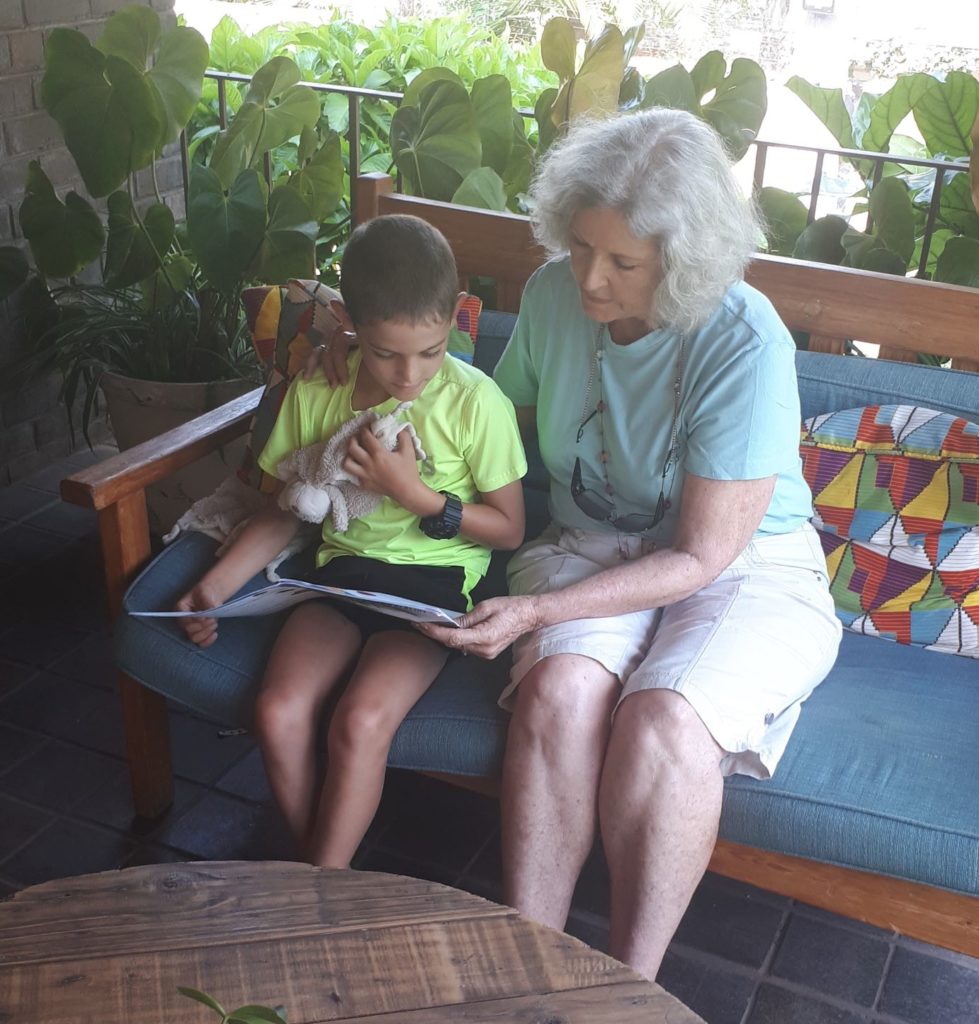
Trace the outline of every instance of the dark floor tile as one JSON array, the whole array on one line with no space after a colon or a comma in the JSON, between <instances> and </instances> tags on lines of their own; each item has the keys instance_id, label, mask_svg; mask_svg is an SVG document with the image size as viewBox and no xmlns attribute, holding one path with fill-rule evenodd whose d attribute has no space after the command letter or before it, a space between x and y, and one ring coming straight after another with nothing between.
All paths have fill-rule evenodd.
<instances>
[{"instance_id":1,"label":"dark floor tile","mask_svg":"<svg viewBox=\"0 0 979 1024\"><path fill-rule=\"evenodd\" d=\"M8 722L25 728L85 744L85 721L114 699L111 694L73 679L42 671L0 703L0 713Z\"/></svg>"},{"instance_id":2,"label":"dark floor tile","mask_svg":"<svg viewBox=\"0 0 979 1024\"><path fill-rule=\"evenodd\" d=\"M466 877L495 889L501 889L502 869L502 856L499 830L497 828L488 838L466 870Z\"/></svg>"},{"instance_id":3,"label":"dark floor tile","mask_svg":"<svg viewBox=\"0 0 979 1024\"><path fill-rule=\"evenodd\" d=\"M113 652L111 635L106 631L100 630L93 633L79 646L50 665L50 671L106 689L116 690L117 672Z\"/></svg>"},{"instance_id":4,"label":"dark floor tile","mask_svg":"<svg viewBox=\"0 0 979 1024\"><path fill-rule=\"evenodd\" d=\"M58 819L0 866L0 874L22 885L31 885L58 878L119 868L133 851L131 842L117 833L81 823Z\"/></svg>"},{"instance_id":5,"label":"dark floor tile","mask_svg":"<svg viewBox=\"0 0 979 1024\"><path fill-rule=\"evenodd\" d=\"M136 817L133 808L129 770L125 765L120 765L118 773L111 782L99 788L77 804L72 813L76 815L136 836L145 837L155 836L164 828L167 821L175 821L189 810L210 792L205 788L179 779L175 780L173 805L163 818L150 821Z\"/></svg>"},{"instance_id":6,"label":"dark floor tile","mask_svg":"<svg viewBox=\"0 0 979 1024\"><path fill-rule=\"evenodd\" d=\"M717 955L733 962L756 968L761 966L774 940L785 912L784 908L756 899L750 891L732 887L717 876L708 875L699 886L676 933L675 940L684 945Z\"/></svg>"},{"instance_id":7,"label":"dark floor tile","mask_svg":"<svg viewBox=\"0 0 979 1024\"><path fill-rule=\"evenodd\" d=\"M271 803L273 799L262 759L260 750L256 747L219 779L215 785L217 789L258 803Z\"/></svg>"},{"instance_id":8,"label":"dark floor tile","mask_svg":"<svg viewBox=\"0 0 979 1024\"><path fill-rule=\"evenodd\" d=\"M150 843L140 843L126 860L123 867L132 867L159 864L187 862L186 855L167 847Z\"/></svg>"},{"instance_id":9,"label":"dark floor tile","mask_svg":"<svg viewBox=\"0 0 979 1024\"><path fill-rule=\"evenodd\" d=\"M256 806L215 793L209 793L186 813L164 822L154 837L155 841L193 856L210 860L245 859L295 859L296 853L291 836L273 808Z\"/></svg>"},{"instance_id":10,"label":"dark floor tile","mask_svg":"<svg viewBox=\"0 0 979 1024\"><path fill-rule=\"evenodd\" d=\"M69 651L77 647L89 634L87 630L65 625L56 619L22 621L6 629L0 636L0 645L8 659L28 665L46 667Z\"/></svg>"},{"instance_id":11,"label":"dark floor tile","mask_svg":"<svg viewBox=\"0 0 979 1024\"><path fill-rule=\"evenodd\" d=\"M979 966L975 968L898 946L889 967L879 1007L880 1011L912 1024L974 1024L979 1017Z\"/></svg>"},{"instance_id":12,"label":"dark floor tile","mask_svg":"<svg viewBox=\"0 0 979 1024\"><path fill-rule=\"evenodd\" d=\"M118 694L108 691L99 691L105 693L106 701L82 722L82 738L78 741L85 747L122 759L126 758L126 746L123 728L123 716L121 699Z\"/></svg>"},{"instance_id":13,"label":"dark floor tile","mask_svg":"<svg viewBox=\"0 0 979 1024\"><path fill-rule=\"evenodd\" d=\"M865 1018L849 1011L820 1001L816 998L766 984L759 987L747 1024L863 1024Z\"/></svg>"},{"instance_id":14,"label":"dark floor tile","mask_svg":"<svg viewBox=\"0 0 979 1024\"><path fill-rule=\"evenodd\" d=\"M756 984L755 977L722 969L715 965L668 950L656 980L663 987L705 1020L709 1024L740 1024ZM782 1024L789 1024L788 1019Z\"/></svg>"},{"instance_id":15,"label":"dark floor tile","mask_svg":"<svg viewBox=\"0 0 979 1024\"><path fill-rule=\"evenodd\" d=\"M0 877L0 901L11 898L21 887Z\"/></svg>"},{"instance_id":16,"label":"dark floor tile","mask_svg":"<svg viewBox=\"0 0 979 1024\"><path fill-rule=\"evenodd\" d=\"M889 952L889 945L881 939L863 935L828 921L793 914L783 935L770 974L806 986L827 995L868 1007L872 1006L878 992Z\"/></svg>"},{"instance_id":17,"label":"dark floor tile","mask_svg":"<svg viewBox=\"0 0 979 1024\"><path fill-rule=\"evenodd\" d=\"M471 876L467 874L456 880L455 884L457 888L500 904L504 903L502 893L502 885L499 880L495 881Z\"/></svg>"},{"instance_id":18,"label":"dark floor tile","mask_svg":"<svg viewBox=\"0 0 979 1024\"><path fill-rule=\"evenodd\" d=\"M794 916L806 917L852 931L864 936L878 939L885 942L893 941L895 937L895 932L859 921L825 910L797 903L792 911Z\"/></svg>"},{"instance_id":19,"label":"dark floor tile","mask_svg":"<svg viewBox=\"0 0 979 1024\"><path fill-rule=\"evenodd\" d=\"M14 525L16 520L0 517L0 532Z\"/></svg>"},{"instance_id":20,"label":"dark floor tile","mask_svg":"<svg viewBox=\"0 0 979 1024\"><path fill-rule=\"evenodd\" d=\"M40 491L33 487L29 487L22 483L18 483L5 487L0 487L0 514L4 519L19 520L40 510L54 503L58 498L48 492Z\"/></svg>"},{"instance_id":21,"label":"dark floor tile","mask_svg":"<svg viewBox=\"0 0 979 1024\"><path fill-rule=\"evenodd\" d=\"M242 758L253 746L253 740L247 735L220 736L221 726L189 714L179 714L170 715L170 727L174 772L196 782L212 784Z\"/></svg>"},{"instance_id":22,"label":"dark floor tile","mask_svg":"<svg viewBox=\"0 0 979 1024\"><path fill-rule=\"evenodd\" d=\"M17 728L11 727L0 721L0 774L11 768L19 762L40 750L49 741L47 737L36 735ZM3 717L3 705L0 703L0 717Z\"/></svg>"},{"instance_id":23,"label":"dark floor tile","mask_svg":"<svg viewBox=\"0 0 979 1024\"><path fill-rule=\"evenodd\" d=\"M120 764L117 760L72 746L52 741L0 776L0 790L8 794L42 806L71 813L87 797L98 789L112 784L118 775Z\"/></svg>"},{"instance_id":24,"label":"dark floor tile","mask_svg":"<svg viewBox=\"0 0 979 1024\"><path fill-rule=\"evenodd\" d=\"M98 528L97 513L91 509L83 508L61 501L59 501L35 513L24 520L25 525L44 530L70 538L78 538L96 533Z\"/></svg>"},{"instance_id":25,"label":"dark floor tile","mask_svg":"<svg viewBox=\"0 0 979 1024\"><path fill-rule=\"evenodd\" d=\"M456 875L450 870L435 864L419 862L391 851L374 849L365 856L357 859L356 866L358 870L380 872L416 878L448 885L455 885Z\"/></svg>"},{"instance_id":26,"label":"dark floor tile","mask_svg":"<svg viewBox=\"0 0 979 1024\"><path fill-rule=\"evenodd\" d=\"M23 524L18 524L0 533L0 561L12 566L32 566L41 560L61 553L70 545L71 539L62 535Z\"/></svg>"},{"instance_id":27,"label":"dark floor tile","mask_svg":"<svg viewBox=\"0 0 979 1024\"><path fill-rule=\"evenodd\" d=\"M75 471L70 461L71 455L40 471L35 473L23 480L23 485L42 492L54 495L60 499L60 484L63 479Z\"/></svg>"},{"instance_id":28,"label":"dark floor tile","mask_svg":"<svg viewBox=\"0 0 979 1024\"><path fill-rule=\"evenodd\" d=\"M28 680L35 676L39 670L34 666L14 662L4 658L0 658L0 701L19 687Z\"/></svg>"},{"instance_id":29,"label":"dark floor tile","mask_svg":"<svg viewBox=\"0 0 979 1024\"><path fill-rule=\"evenodd\" d=\"M579 913L572 910L564 930L569 934L582 941L592 948L604 953L608 953L608 924L607 920L588 913Z\"/></svg>"},{"instance_id":30,"label":"dark floor tile","mask_svg":"<svg viewBox=\"0 0 979 1024\"><path fill-rule=\"evenodd\" d=\"M0 832L0 862L6 859L53 821L54 817L51 813L16 800L0 796L0 821L2 825Z\"/></svg>"},{"instance_id":31,"label":"dark floor tile","mask_svg":"<svg viewBox=\"0 0 979 1024\"><path fill-rule=\"evenodd\" d=\"M417 787L410 804L402 804L401 810L379 836L376 844L385 850L396 853L418 863L431 865L457 875L463 872L497 826L499 813L497 802L487 797L419 776Z\"/></svg>"}]
</instances>

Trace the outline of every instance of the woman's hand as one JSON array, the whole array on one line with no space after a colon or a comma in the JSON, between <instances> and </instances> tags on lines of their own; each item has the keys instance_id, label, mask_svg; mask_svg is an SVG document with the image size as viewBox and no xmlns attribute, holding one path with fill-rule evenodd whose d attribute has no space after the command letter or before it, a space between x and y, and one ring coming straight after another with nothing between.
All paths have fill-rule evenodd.
<instances>
[{"instance_id":1,"label":"woman's hand","mask_svg":"<svg viewBox=\"0 0 979 1024\"><path fill-rule=\"evenodd\" d=\"M309 354L302 372L304 377L311 378L318 370L322 370L324 376L332 388L339 387L348 381L347 360L350 348L356 343L356 335L338 325L330 342L316 346Z\"/></svg>"},{"instance_id":2,"label":"woman's hand","mask_svg":"<svg viewBox=\"0 0 979 1024\"><path fill-rule=\"evenodd\" d=\"M223 602L224 598L211 588L205 581L201 581L191 590L180 598L175 605L176 611L200 611L215 607ZM218 638L218 624L215 618L192 617L178 620L190 641L201 647L210 647Z\"/></svg>"},{"instance_id":3,"label":"woman's hand","mask_svg":"<svg viewBox=\"0 0 979 1024\"><path fill-rule=\"evenodd\" d=\"M493 598L481 602L471 611L457 620L462 628L425 623L415 624L418 630L447 647L490 660L497 656L519 637L534 630L540 625L535 596L518 596Z\"/></svg>"}]
</instances>

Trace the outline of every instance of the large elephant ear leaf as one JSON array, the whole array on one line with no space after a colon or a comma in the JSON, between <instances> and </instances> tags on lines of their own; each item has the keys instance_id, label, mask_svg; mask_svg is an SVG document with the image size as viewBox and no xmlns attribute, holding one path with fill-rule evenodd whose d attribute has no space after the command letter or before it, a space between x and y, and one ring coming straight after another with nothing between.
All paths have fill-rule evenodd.
<instances>
[{"instance_id":1,"label":"large elephant ear leaf","mask_svg":"<svg viewBox=\"0 0 979 1024\"><path fill-rule=\"evenodd\" d=\"M41 87L42 104L60 126L67 146L91 195L98 197L106 196L125 181L129 174L148 165L155 155L163 128L159 98L142 73L122 57L102 55L80 32L61 28L53 30L45 48L46 68Z\"/></svg>"},{"instance_id":2,"label":"large elephant ear leaf","mask_svg":"<svg viewBox=\"0 0 979 1024\"><path fill-rule=\"evenodd\" d=\"M887 152L892 136L899 125L928 91L937 83L932 76L922 73L915 73L899 76L892 87L878 98L871 108L868 127L861 137L855 141L862 149L872 152Z\"/></svg>"},{"instance_id":3,"label":"large elephant ear leaf","mask_svg":"<svg viewBox=\"0 0 979 1024\"><path fill-rule=\"evenodd\" d=\"M336 209L344 193L343 183L344 177L340 137L336 132L328 131L324 141L289 179L288 184L298 192L317 222L322 222ZM308 147L310 139L306 136Z\"/></svg>"},{"instance_id":4,"label":"large elephant ear leaf","mask_svg":"<svg viewBox=\"0 0 979 1024\"><path fill-rule=\"evenodd\" d=\"M304 128L315 126L320 116L319 99L309 87L296 85L300 75L297 64L287 57L275 57L256 72L242 105L228 129L220 134L215 144L211 165L227 189L245 167L257 167L266 152L301 134Z\"/></svg>"},{"instance_id":5,"label":"large elephant ear leaf","mask_svg":"<svg viewBox=\"0 0 979 1024\"><path fill-rule=\"evenodd\" d=\"M725 76L727 68L726 60L720 50L714 50L706 53L699 59L690 73L698 102L702 101L707 94L717 89L721 84Z\"/></svg>"},{"instance_id":6,"label":"large elephant ear leaf","mask_svg":"<svg viewBox=\"0 0 979 1024\"><path fill-rule=\"evenodd\" d=\"M874 232L887 249L901 257L906 266L915 249L915 233L914 212L907 186L901 179L894 177L885 177L872 189L869 200L869 207L874 226Z\"/></svg>"},{"instance_id":7,"label":"large elephant ear leaf","mask_svg":"<svg viewBox=\"0 0 979 1024\"><path fill-rule=\"evenodd\" d=\"M251 263L264 236L267 214L265 189L259 173L251 167L239 173L227 195L216 173L209 168L194 164L192 169L188 205L188 232L191 249L207 279L219 290L228 291L235 286Z\"/></svg>"},{"instance_id":8,"label":"large elephant ear leaf","mask_svg":"<svg viewBox=\"0 0 979 1024\"><path fill-rule=\"evenodd\" d=\"M464 88L464 84L459 76L448 68L440 67L432 67L422 71L414 77L408 85L403 95L401 106L418 106L422 92L430 85L439 81L447 81L452 82Z\"/></svg>"},{"instance_id":9,"label":"large elephant ear leaf","mask_svg":"<svg viewBox=\"0 0 979 1024\"><path fill-rule=\"evenodd\" d=\"M96 47L107 56L112 55L126 60L139 71L145 71L158 43L161 29L159 16L153 8L132 4L120 10L109 18L101 35L96 42Z\"/></svg>"},{"instance_id":10,"label":"large elephant ear leaf","mask_svg":"<svg viewBox=\"0 0 979 1024\"><path fill-rule=\"evenodd\" d=\"M483 209L498 211L506 209L507 196L502 178L490 167L484 166L470 172L452 197L452 203Z\"/></svg>"},{"instance_id":11,"label":"large elephant ear leaf","mask_svg":"<svg viewBox=\"0 0 979 1024\"><path fill-rule=\"evenodd\" d=\"M960 236L948 239L937 261L935 272L935 279L943 282L975 288L979 288L979 240Z\"/></svg>"},{"instance_id":12,"label":"large elephant ear leaf","mask_svg":"<svg viewBox=\"0 0 979 1024\"><path fill-rule=\"evenodd\" d=\"M249 270L249 277L271 284L287 282L290 278L305 278L313 274L315 259L315 243L318 232L318 226L309 209L295 189L285 184L273 190L268 200L268 223L254 260Z\"/></svg>"},{"instance_id":13,"label":"large elephant ear leaf","mask_svg":"<svg viewBox=\"0 0 979 1024\"><path fill-rule=\"evenodd\" d=\"M974 208L979 211L979 112L977 112L977 116L972 128L971 135L972 152L970 158L970 172L971 192Z\"/></svg>"},{"instance_id":14,"label":"large elephant ear leaf","mask_svg":"<svg viewBox=\"0 0 979 1024\"><path fill-rule=\"evenodd\" d=\"M827 88L815 86L800 76L792 76L786 83L787 88L798 96L832 134L841 148L850 149L855 148L855 140L851 118L844 103L842 91L839 87Z\"/></svg>"},{"instance_id":15,"label":"large elephant ear leaf","mask_svg":"<svg viewBox=\"0 0 979 1024\"><path fill-rule=\"evenodd\" d=\"M808 215L807 208L795 194L777 188L765 187L759 191L757 201L764 217L765 233L769 252L778 255L791 255L801 234L805 231Z\"/></svg>"},{"instance_id":16,"label":"large elephant ear leaf","mask_svg":"<svg viewBox=\"0 0 979 1024\"><path fill-rule=\"evenodd\" d=\"M730 72L716 88L713 98L702 107L702 115L714 128L724 141L732 158L738 161L745 153L749 145L757 135L767 109L767 81L764 71L757 63L747 58L736 58L732 63Z\"/></svg>"},{"instance_id":17,"label":"large elephant ear leaf","mask_svg":"<svg viewBox=\"0 0 979 1024\"><path fill-rule=\"evenodd\" d=\"M51 183L37 162L32 160L28 169L26 194L19 211L20 226L29 243L38 270L45 276L59 278L73 276L101 255L105 235L101 220L90 204L75 192L70 192L63 204L58 198Z\"/></svg>"},{"instance_id":18,"label":"large elephant ear leaf","mask_svg":"<svg viewBox=\"0 0 979 1024\"><path fill-rule=\"evenodd\" d=\"M166 117L160 141L161 147L175 140L187 125L201 97L204 74L208 66L209 52L207 44L198 31L188 27L176 27L164 36L157 59L147 78L158 93Z\"/></svg>"},{"instance_id":19,"label":"large elephant ear leaf","mask_svg":"<svg viewBox=\"0 0 979 1024\"><path fill-rule=\"evenodd\" d=\"M968 156L971 145L970 134L979 111L979 81L970 74L952 70L943 81L938 81L920 97L913 110L914 119L931 154L941 153L951 157Z\"/></svg>"},{"instance_id":20,"label":"large elephant ear leaf","mask_svg":"<svg viewBox=\"0 0 979 1024\"><path fill-rule=\"evenodd\" d=\"M392 118L390 140L395 162L413 194L449 202L465 176L481 165L481 145L470 98L463 85L440 79L422 91L418 107L401 105Z\"/></svg>"},{"instance_id":21,"label":"large elephant ear leaf","mask_svg":"<svg viewBox=\"0 0 979 1024\"><path fill-rule=\"evenodd\" d=\"M699 115L700 111L695 82L691 74L679 63L661 71L647 80L645 84L643 98L640 104L641 108L664 107L683 110Z\"/></svg>"},{"instance_id":22,"label":"large elephant ear leaf","mask_svg":"<svg viewBox=\"0 0 979 1024\"><path fill-rule=\"evenodd\" d=\"M549 19L544 27L540 41L541 58L546 68L558 75L559 80L563 82L572 78L575 74L576 58L576 39L574 30L569 20L562 17Z\"/></svg>"},{"instance_id":23,"label":"large elephant ear leaf","mask_svg":"<svg viewBox=\"0 0 979 1024\"><path fill-rule=\"evenodd\" d=\"M108 197L109 229L106 250L105 279L109 287L125 287L139 283L160 268L170 249L174 238L175 224L172 212L162 203L153 204L140 221L128 192L116 191Z\"/></svg>"},{"instance_id":24,"label":"large elephant ear leaf","mask_svg":"<svg viewBox=\"0 0 979 1024\"><path fill-rule=\"evenodd\" d=\"M481 142L483 166L490 167L500 175L504 174L513 144L513 129L512 122L513 108L511 87L508 80L502 75L493 75L474 81L471 93L471 101Z\"/></svg>"},{"instance_id":25,"label":"large elephant ear leaf","mask_svg":"<svg viewBox=\"0 0 979 1024\"><path fill-rule=\"evenodd\" d=\"M559 116L564 119L561 123L570 123L582 115L612 113L617 110L619 92L624 70L624 41L621 31L615 26L609 25L587 44L582 64L576 75L562 89L566 96L555 101L555 112L552 117Z\"/></svg>"}]
</instances>

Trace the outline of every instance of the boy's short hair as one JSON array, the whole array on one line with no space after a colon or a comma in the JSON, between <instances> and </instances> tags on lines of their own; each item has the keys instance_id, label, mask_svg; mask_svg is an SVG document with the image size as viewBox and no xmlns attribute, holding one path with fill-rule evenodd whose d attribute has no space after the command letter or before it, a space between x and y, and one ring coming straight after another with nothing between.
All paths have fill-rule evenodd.
<instances>
[{"instance_id":1,"label":"boy's short hair","mask_svg":"<svg viewBox=\"0 0 979 1024\"><path fill-rule=\"evenodd\" d=\"M394 214L374 218L360 225L352 232L343 254L340 271L340 290L348 315L355 326L384 321L406 321L412 324L428 321L447 321L452 318L458 294L458 274L452 250L441 232L424 220L415 216Z\"/></svg>"}]
</instances>

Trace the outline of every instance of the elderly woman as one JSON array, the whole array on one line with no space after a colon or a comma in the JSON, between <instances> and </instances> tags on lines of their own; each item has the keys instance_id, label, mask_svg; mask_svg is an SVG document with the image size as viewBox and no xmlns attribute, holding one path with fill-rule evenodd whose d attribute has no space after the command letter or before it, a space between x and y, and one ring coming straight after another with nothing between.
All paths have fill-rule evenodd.
<instances>
[{"instance_id":1,"label":"elderly woman","mask_svg":"<svg viewBox=\"0 0 979 1024\"><path fill-rule=\"evenodd\" d=\"M500 701L513 711L505 757L502 799L505 898L524 915L563 928L578 876L599 830L611 877L610 952L652 978L716 843L724 776L735 772L766 779L775 769L805 700L834 662L840 636L798 453L800 416L792 339L769 302L741 279L760 232L752 207L740 192L718 139L707 125L684 112L658 109L579 126L549 152L533 187L535 233L553 257L526 286L514 333L494 375L528 430L535 430L550 478L551 526L521 549L509 564L510 597L485 600L464 618L462 631L423 627L442 642L490 658L514 643L512 678Z\"/></svg>"}]
</instances>

